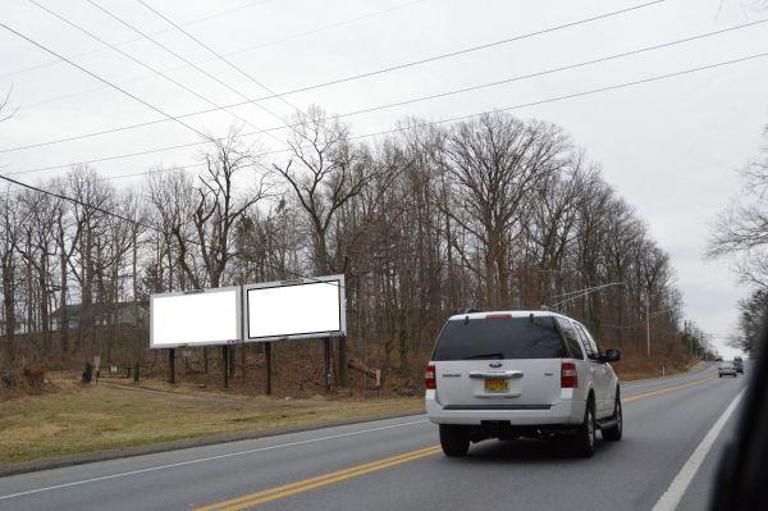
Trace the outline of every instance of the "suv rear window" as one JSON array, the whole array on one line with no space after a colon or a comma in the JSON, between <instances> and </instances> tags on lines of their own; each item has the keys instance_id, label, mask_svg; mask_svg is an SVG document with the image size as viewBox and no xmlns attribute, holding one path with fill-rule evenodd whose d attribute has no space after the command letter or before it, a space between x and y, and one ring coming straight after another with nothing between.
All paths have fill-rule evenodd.
<instances>
[{"instance_id":1,"label":"suv rear window","mask_svg":"<svg viewBox=\"0 0 768 511\"><path fill-rule=\"evenodd\" d=\"M438 340L433 356L434 361L500 359L565 358L566 354L561 335L552 316L539 316L534 318L486 319L452 320L447 322Z\"/></svg>"}]
</instances>

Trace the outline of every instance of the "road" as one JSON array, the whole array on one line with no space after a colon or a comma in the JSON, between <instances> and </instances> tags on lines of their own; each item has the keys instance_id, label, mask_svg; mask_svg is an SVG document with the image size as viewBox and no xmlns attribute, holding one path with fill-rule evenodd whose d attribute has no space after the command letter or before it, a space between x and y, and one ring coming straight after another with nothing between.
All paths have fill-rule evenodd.
<instances>
[{"instance_id":1,"label":"road","mask_svg":"<svg viewBox=\"0 0 768 511\"><path fill-rule=\"evenodd\" d=\"M563 454L553 445L535 441L488 441L473 445L467 458L447 459L437 450L437 428L422 415L108 461L0 478L0 510L109 509L119 510L244 509L339 510L482 509L652 510L715 423L745 387L745 377L717 379L714 366L704 366L686 375L626 384L623 388L625 425L624 438L620 443L601 442L593 459L576 459ZM705 510L718 455L734 430L737 407L680 499L678 510Z\"/></svg>"}]
</instances>

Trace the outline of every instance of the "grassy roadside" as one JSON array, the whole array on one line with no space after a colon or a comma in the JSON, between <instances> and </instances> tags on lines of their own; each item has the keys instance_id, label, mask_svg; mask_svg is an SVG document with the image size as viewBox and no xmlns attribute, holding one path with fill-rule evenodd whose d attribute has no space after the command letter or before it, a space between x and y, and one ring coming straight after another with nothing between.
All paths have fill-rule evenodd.
<instances>
[{"instance_id":1,"label":"grassy roadside","mask_svg":"<svg viewBox=\"0 0 768 511\"><path fill-rule=\"evenodd\" d=\"M227 433L258 432L290 427L314 426L346 420L388 414L423 411L423 400L419 398L377 399L359 400L342 398L328 399L319 396L307 399L272 399L261 396L252 397L210 392L196 392L188 387L168 392L161 383L148 387L135 387L126 383L101 383L84 387L70 380L57 381L58 392L37 396L31 396L0 403L0 466L42 458L77 454Z\"/></svg>"},{"instance_id":2,"label":"grassy roadside","mask_svg":"<svg viewBox=\"0 0 768 511\"><path fill-rule=\"evenodd\" d=\"M662 363L651 363L646 366L639 364L632 364L628 365L621 362L613 365L613 367L622 382L628 382L651 378L658 378L664 376L672 376L678 374L682 374L691 370L699 365L701 361L695 360L686 364L682 364L676 367L673 365L665 365L662 371Z\"/></svg>"},{"instance_id":3,"label":"grassy roadside","mask_svg":"<svg viewBox=\"0 0 768 511\"><path fill-rule=\"evenodd\" d=\"M139 387L124 380L105 380L93 385L76 384L76 375L53 375L57 392L0 402L0 466L44 458L79 454L231 433L250 433L267 432L283 428L301 428L384 415L423 411L423 397L378 399L327 398L322 396L300 399L278 399L206 390L202 391L193 384L170 385L160 380L145 380ZM619 372L623 381L660 376L659 372L624 366ZM672 370L667 375L680 372Z\"/></svg>"}]
</instances>

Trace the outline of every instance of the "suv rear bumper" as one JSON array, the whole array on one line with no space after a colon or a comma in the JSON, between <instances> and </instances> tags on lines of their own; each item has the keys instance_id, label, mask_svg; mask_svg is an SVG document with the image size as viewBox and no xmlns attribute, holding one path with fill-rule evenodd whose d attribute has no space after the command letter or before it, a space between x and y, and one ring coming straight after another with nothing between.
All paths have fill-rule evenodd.
<instances>
[{"instance_id":1,"label":"suv rear bumper","mask_svg":"<svg viewBox=\"0 0 768 511\"><path fill-rule=\"evenodd\" d=\"M513 404L498 406L444 406L437 402L434 396L434 391L428 391L426 398L426 412L431 422L438 424L480 425L484 422L491 421L508 421L511 426L576 425L582 423L585 411L586 401L572 400L562 400L550 405L517 406Z\"/></svg>"}]
</instances>

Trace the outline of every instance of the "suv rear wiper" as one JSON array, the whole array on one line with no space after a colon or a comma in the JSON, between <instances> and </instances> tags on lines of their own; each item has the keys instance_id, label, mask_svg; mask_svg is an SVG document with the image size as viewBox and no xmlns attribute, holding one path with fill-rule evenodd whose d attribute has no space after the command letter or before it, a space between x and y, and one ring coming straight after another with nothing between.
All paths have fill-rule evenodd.
<instances>
[{"instance_id":1,"label":"suv rear wiper","mask_svg":"<svg viewBox=\"0 0 768 511\"><path fill-rule=\"evenodd\" d=\"M503 353L486 353L482 354L479 354L466 357L463 358L468 359L503 359L504 357Z\"/></svg>"}]
</instances>

